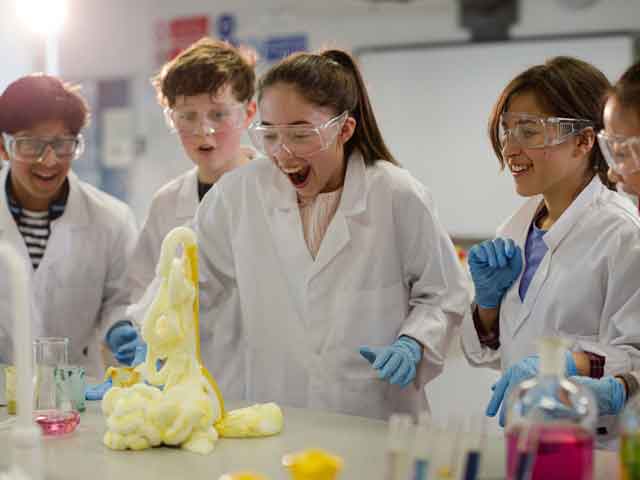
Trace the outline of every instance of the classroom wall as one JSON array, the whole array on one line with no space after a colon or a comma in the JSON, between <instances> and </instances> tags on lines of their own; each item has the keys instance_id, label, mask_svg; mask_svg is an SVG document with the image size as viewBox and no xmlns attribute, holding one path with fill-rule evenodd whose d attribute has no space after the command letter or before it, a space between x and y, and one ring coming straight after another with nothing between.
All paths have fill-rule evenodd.
<instances>
[{"instance_id":1,"label":"classroom wall","mask_svg":"<svg viewBox=\"0 0 640 480\"><path fill-rule=\"evenodd\" d=\"M179 2L155 0L74 0L74 17L63 37L60 62L63 76L76 79L130 78L133 83L133 99L135 111L135 134L144 141L145 148L131 166L129 179L131 195L130 202L139 218L143 218L153 192L168 179L189 167L189 162L181 155L177 140L167 132L148 80L156 67L154 63L153 25L156 20L191 14L209 14L214 18L222 12L231 12L239 18L239 37L280 33L308 32L311 48L332 45L353 49L371 45L468 39L468 33L459 27L457 2L453 0L416 1L406 5L383 5L373 8L364 6L362 1L333 0L316 2L278 0L277 4L286 7L258 11L252 5L272 2L255 2L251 0L219 1L183 0ZM636 29L640 15L640 2L636 0L603 0L590 9L572 11L564 7L556 0L524 0L521 5L520 22L511 31L516 36ZM435 416L445 421L451 413L467 414L483 411L489 396L489 387L496 377L495 373L470 368L455 343L445 372L428 387L430 399ZM496 172L487 168L487 178L477 180L490 183ZM470 390L478 393L468 397Z\"/></svg>"},{"instance_id":2,"label":"classroom wall","mask_svg":"<svg viewBox=\"0 0 640 480\"><path fill-rule=\"evenodd\" d=\"M127 78L132 81L132 98L135 115L135 135L143 147L131 167L129 201L140 220L144 217L152 193L169 178L189 167L189 161L182 157L175 138L168 134L148 79L158 69L155 63L154 26L158 20L197 14L208 14L213 22L220 13L229 12L238 18L237 37L242 38L282 33L307 32L311 49L328 45L354 49L374 45L463 40L469 37L468 32L458 26L458 2L453 0L418 0L408 4L371 6L362 0L331 0L323 3L276 0L259 3L273 6L256 8L251 0L223 1L189 0L178 2L166 0L111 0L107 3L96 0L71 1L72 12L61 41L60 66L63 76L79 80ZM606 0L584 10L569 10L557 0L523 0L521 4L520 21L512 30L514 36L634 29L640 16L640 2L633 0ZM487 182L495 172L487 169Z\"/></svg>"},{"instance_id":3,"label":"classroom wall","mask_svg":"<svg viewBox=\"0 0 640 480\"><path fill-rule=\"evenodd\" d=\"M34 70L36 62L36 53L35 36L31 34L17 17L16 9L6 0L0 0L0 5L2 12L0 15L0 58L2 58L2 66L0 69L0 93L6 88L6 86L18 77L30 73Z\"/></svg>"}]
</instances>

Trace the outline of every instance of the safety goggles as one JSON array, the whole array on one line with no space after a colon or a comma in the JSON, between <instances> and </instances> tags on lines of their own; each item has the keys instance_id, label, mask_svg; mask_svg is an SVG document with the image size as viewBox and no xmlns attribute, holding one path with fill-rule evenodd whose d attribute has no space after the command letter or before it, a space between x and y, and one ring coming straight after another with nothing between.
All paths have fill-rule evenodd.
<instances>
[{"instance_id":1,"label":"safety goggles","mask_svg":"<svg viewBox=\"0 0 640 480\"><path fill-rule=\"evenodd\" d=\"M545 117L524 113L503 113L500 118L499 131L499 139L502 149L506 147L507 140L515 141L520 146L526 148L542 148L561 144L571 136L581 133L586 129L593 127L593 121L582 119L551 117Z\"/></svg>"},{"instance_id":2,"label":"safety goggles","mask_svg":"<svg viewBox=\"0 0 640 480\"><path fill-rule=\"evenodd\" d=\"M68 161L76 159L83 153L85 145L83 135L56 137L49 139L39 137L19 136L14 136L3 132L4 144L8 154L11 159L28 163L38 163L44 160L46 148L51 147L59 161Z\"/></svg>"},{"instance_id":3,"label":"safety goggles","mask_svg":"<svg viewBox=\"0 0 640 480\"><path fill-rule=\"evenodd\" d=\"M164 111L166 123L172 131L177 132L183 135L208 135L228 131L242 127L246 105L245 103L231 105L225 104L221 104L206 111L201 111L190 109L176 109L166 108Z\"/></svg>"},{"instance_id":4,"label":"safety goggles","mask_svg":"<svg viewBox=\"0 0 640 480\"><path fill-rule=\"evenodd\" d=\"M600 147L607 162L614 171L622 175L628 175L640 171L640 136L628 137L619 136L606 134L602 129L597 136Z\"/></svg>"},{"instance_id":5,"label":"safety goggles","mask_svg":"<svg viewBox=\"0 0 640 480\"><path fill-rule=\"evenodd\" d=\"M255 122L250 125L248 132L253 143L257 150L268 156L275 155L281 148L291 155L299 157L308 157L327 149L336 138L348 116L348 110L339 115L320 125L265 125Z\"/></svg>"}]
</instances>

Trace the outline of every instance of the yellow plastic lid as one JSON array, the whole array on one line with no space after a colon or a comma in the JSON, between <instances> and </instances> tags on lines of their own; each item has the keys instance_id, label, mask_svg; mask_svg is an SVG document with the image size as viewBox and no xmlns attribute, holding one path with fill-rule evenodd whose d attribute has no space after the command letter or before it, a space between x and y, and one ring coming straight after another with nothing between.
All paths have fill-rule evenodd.
<instances>
[{"instance_id":1,"label":"yellow plastic lid","mask_svg":"<svg viewBox=\"0 0 640 480\"><path fill-rule=\"evenodd\" d=\"M308 449L301 452L285 455L282 461L283 465L288 468L292 476L293 480L331 480L335 479L343 464L343 459L321 449Z\"/></svg>"}]
</instances>

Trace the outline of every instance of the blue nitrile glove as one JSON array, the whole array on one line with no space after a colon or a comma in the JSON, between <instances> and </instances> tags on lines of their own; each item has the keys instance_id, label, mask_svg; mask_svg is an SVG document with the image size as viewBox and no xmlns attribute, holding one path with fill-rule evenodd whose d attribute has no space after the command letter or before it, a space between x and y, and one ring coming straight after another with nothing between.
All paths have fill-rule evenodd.
<instances>
[{"instance_id":1,"label":"blue nitrile glove","mask_svg":"<svg viewBox=\"0 0 640 480\"><path fill-rule=\"evenodd\" d=\"M422 357L422 347L417 341L410 337L406 336L400 336L391 346L383 347L372 347L364 346L360 347L359 351L362 356L371 363L373 368L377 370L379 378L387 380L392 384L396 384L403 388L412 382L416 375L416 366L420 361Z\"/></svg>"},{"instance_id":2,"label":"blue nitrile glove","mask_svg":"<svg viewBox=\"0 0 640 480\"><path fill-rule=\"evenodd\" d=\"M134 359L136 347L143 343L136 329L128 321L122 321L117 323L110 329L106 335L105 341L112 352L117 361L126 365L131 365Z\"/></svg>"},{"instance_id":3,"label":"blue nitrile glove","mask_svg":"<svg viewBox=\"0 0 640 480\"><path fill-rule=\"evenodd\" d=\"M498 308L505 293L518 277L522 269L523 263L521 249L510 239L495 238L475 245L469 250L468 261L470 271L475 288L475 301L478 306L485 308Z\"/></svg>"},{"instance_id":4,"label":"blue nitrile glove","mask_svg":"<svg viewBox=\"0 0 640 480\"><path fill-rule=\"evenodd\" d=\"M96 385L87 385L85 389L85 399L93 401L101 400L107 392L112 386L112 382L111 377L104 382Z\"/></svg>"},{"instance_id":5,"label":"blue nitrile glove","mask_svg":"<svg viewBox=\"0 0 640 480\"><path fill-rule=\"evenodd\" d=\"M136 346L134 358L132 362L131 366L136 366L145 362L147 353L147 344L143 342Z\"/></svg>"},{"instance_id":6,"label":"blue nitrile glove","mask_svg":"<svg viewBox=\"0 0 640 480\"><path fill-rule=\"evenodd\" d=\"M107 391L112 387L112 381L110 377L103 383L95 385L88 385L85 389L85 400L102 400ZM147 351L147 347L146 343L140 343L136 348L134 358L131 366L133 367L145 362Z\"/></svg>"},{"instance_id":7,"label":"blue nitrile glove","mask_svg":"<svg viewBox=\"0 0 640 480\"><path fill-rule=\"evenodd\" d=\"M539 358L536 354L524 358L507 369L498 381L492 387L493 393L486 410L486 415L492 417L500 410L499 422L500 426L505 427L506 404L505 400L509 395L512 390L525 380L537 376L539 368ZM566 366L565 375L570 376L577 375L577 367L573 356L570 352L566 352L565 356L566 360Z\"/></svg>"},{"instance_id":8,"label":"blue nitrile glove","mask_svg":"<svg viewBox=\"0 0 640 480\"><path fill-rule=\"evenodd\" d=\"M583 376L574 376L569 379L588 388L589 388L596 398L599 411L599 415L616 415L621 412L624 406L626 398L626 394L625 387L615 378L611 376L606 376L599 379Z\"/></svg>"}]
</instances>

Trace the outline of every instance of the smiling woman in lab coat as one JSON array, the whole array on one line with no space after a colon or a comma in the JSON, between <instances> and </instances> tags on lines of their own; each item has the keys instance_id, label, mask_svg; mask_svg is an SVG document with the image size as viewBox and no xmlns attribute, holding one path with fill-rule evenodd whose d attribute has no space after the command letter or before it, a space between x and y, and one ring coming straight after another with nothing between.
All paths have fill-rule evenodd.
<instances>
[{"instance_id":1,"label":"smiling woman in lab coat","mask_svg":"<svg viewBox=\"0 0 640 480\"><path fill-rule=\"evenodd\" d=\"M428 191L405 170L398 167L381 138L362 78L352 58L346 52L330 50L320 54L296 54L275 65L259 81L258 100L261 120L249 128L255 146L268 156L225 175L205 197L195 217L202 263L202 328L212 329L213 355L222 355L215 363L245 363L237 379L247 399L382 418L396 411L415 413L428 407L423 386L442 371L449 334L459 323L468 304L464 278L451 242L438 220ZM243 319L231 325L219 311L238 297Z\"/></svg>"},{"instance_id":2,"label":"smiling woman in lab coat","mask_svg":"<svg viewBox=\"0 0 640 480\"><path fill-rule=\"evenodd\" d=\"M640 325L638 318L640 303L637 275L640 270L640 222L631 203L609 188L606 163L596 140L596 133L602 126L600 115L604 95L609 85L605 76L594 67L576 59L559 57L527 70L510 82L499 98L490 121L491 140L501 165L508 167L513 176L517 193L530 199L499 228L497 238L474 247L470 250L469 262L476 291L476 307L463 324L463 346L470 361L475 364L486 364L503 369L503 376L496 385L487 413L494 416L510 391L521 381L537 374L538 361L535 352L535 340L544 335L562 336L569 341L571 353L567 353L566 374L597 377L624 372L640 367Z\"/></svg>"},{"instance_id":3,"label":"smiling woman in lab coat","mask_svg":"<svg viewBox=\"0 0 640 480\"><path fill-rule=\"evenodd\" d=\"M20 253L32 274L33 330L36 336L70 337L69 362L87 367L90 375L103 375L103 364L100 346L102 339L111 326L123 319L128 299L123 287L127 259L135 243L136 230L133 214L125 204L81 181L70 170L72 161L82 153L83 141L80 132L88 117L87 105L78 93L55 77L34 75L20 78L8 86L0 98L0 129L3 141L0 147L2 158L10 162L10 168L5 165L0 174L0 241L7 241ZM0 358L11 362L12 352L9 293L10 282L6 275L0 275Z\"/></svg>"}]
</instances>

